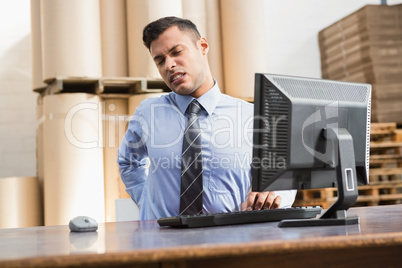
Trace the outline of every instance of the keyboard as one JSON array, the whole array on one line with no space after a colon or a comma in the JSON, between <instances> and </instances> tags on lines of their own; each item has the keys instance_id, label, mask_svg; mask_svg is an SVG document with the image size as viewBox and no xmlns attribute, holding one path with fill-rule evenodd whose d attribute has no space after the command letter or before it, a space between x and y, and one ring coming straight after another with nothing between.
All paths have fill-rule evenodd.
<instances>
[{"instance_id":1,"label":"keyboard","mask_svg":"<svg viewBox=\"0 0 402 268\"><path fill-rule=\"evenodd\" d=\"M265 210L240 211L234 212L216 213L192 215L185 215L159 218L157 222L160 226L164 226L186 228L204 227L228 225L254 223L280 221L286 219L305 219L314 218L322 212L322 208L317 206L313 207L298 207L284 208Z\"/></svg>"}]
</instances>

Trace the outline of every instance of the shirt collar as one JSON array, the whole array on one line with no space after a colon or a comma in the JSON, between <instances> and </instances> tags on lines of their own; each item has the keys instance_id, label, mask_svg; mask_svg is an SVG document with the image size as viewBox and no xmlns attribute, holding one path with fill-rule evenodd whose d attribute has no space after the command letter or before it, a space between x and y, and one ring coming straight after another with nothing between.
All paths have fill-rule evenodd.
<instances>
[{"instance_id":1,"label":"shirt collar","mask_svg":"<svg viewBox=\"0 0 402 268\"><path fill-rule=\"evenodd\" d=\"M215 109L221 97L221 93L217 82L214 79L214 86L200 97L197 100L206 111L209 115L211 115ZM184 114L188 106L195 98L189 95L179 95L175 93L174 93L179 110Z\"/></svg>"}]
</instances>

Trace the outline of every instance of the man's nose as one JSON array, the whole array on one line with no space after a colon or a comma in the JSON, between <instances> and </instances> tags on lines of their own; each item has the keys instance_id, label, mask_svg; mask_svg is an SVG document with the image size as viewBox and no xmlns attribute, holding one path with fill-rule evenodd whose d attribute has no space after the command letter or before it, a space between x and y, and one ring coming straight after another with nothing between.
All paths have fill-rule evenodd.
<instances>
[{"instance_id":1,"label":"man's nose","mask_svg":"<svg viewBox=\"0 0 402 268\"><path fill-rule=\"evenodd\" d=\"M165 60L165 66L167 70L171 70L175 68L176 67L176 63L174 59L175 58L170 57L166 57Z\"/></svg>"}]
</instances>

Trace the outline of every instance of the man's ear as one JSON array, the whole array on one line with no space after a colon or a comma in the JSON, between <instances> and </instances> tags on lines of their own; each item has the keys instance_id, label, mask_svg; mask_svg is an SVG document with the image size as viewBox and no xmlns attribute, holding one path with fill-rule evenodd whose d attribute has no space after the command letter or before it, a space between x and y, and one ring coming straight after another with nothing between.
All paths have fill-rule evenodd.
<instances>
[{"instance_id":1,"label":"man's ear","mask_svg":"<svg viewBox=\"0 0 402 268\"><path fill-rule=\"evenodd\" d=\"M203 55L206 55L208 53L209 49L209 45L206 39L207 38L201 37L200 40L200 44Z\"/></svg>"}]
</instances>

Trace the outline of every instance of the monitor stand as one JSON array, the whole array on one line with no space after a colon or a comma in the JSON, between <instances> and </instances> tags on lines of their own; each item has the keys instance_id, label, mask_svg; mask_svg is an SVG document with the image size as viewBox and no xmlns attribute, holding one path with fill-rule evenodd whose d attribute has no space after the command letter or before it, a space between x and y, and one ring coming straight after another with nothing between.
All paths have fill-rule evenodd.
<instances>
[{"instance_id":1,"label":"monitor stand","mask_svg":"<svg viewBox=\"0 0 402 268\"><path fill-rule=\"evenodd\" d=\"M336 169L337 177L338 199L326 211L319 219L307 219L283 220L279 223L278 227L291 227L314 226L343 225L358 224L360 219L356 215L348 216L346 211L356 202L358 195L355 161L353 143L352 137L346 129L342 128L329 128L324 130L324 134L326 138L334 142L335 154L335 159L337 160L333 166Z\"/></svg>"}]
</instances>

